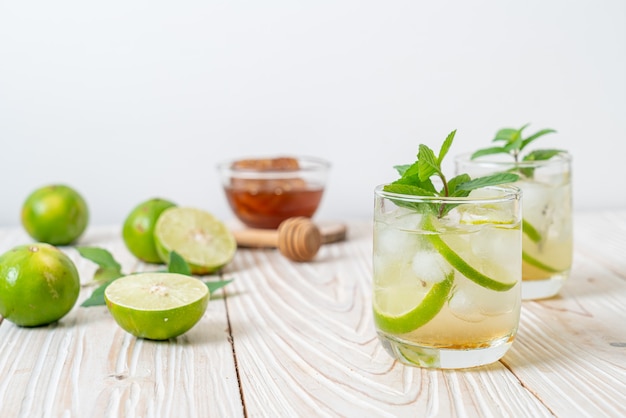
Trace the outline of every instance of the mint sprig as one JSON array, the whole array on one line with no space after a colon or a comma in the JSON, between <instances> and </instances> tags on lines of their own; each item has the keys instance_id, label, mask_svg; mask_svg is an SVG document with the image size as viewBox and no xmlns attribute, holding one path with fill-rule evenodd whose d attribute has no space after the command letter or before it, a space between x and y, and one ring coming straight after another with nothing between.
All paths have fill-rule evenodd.
<instances>
[{"instance_id":1,"label":"mint sprig","mask_svg":"<svg viewBox=\"0 0 626 418\"><path fill-rule=\"evenodd\" d=\"M534 161L547 160L564 151L563 150L551 149L536 150L524 155L523 152L529 145L539 138L551 133L557 133L554 129L549 128L540 130L525 138L523 136L523 131L530 125L525 123L520 129L508 128L504 128L497 131L495 136L492 141L502 144L501 145L480 149L476 151L471 155L471 159L475 159L483 156L497 154L507 154L511 155L516 163L523 161Z\"/></svg>"},{"instance_id":2,"label":"mint sprig","mask_svg":"<svg viewBox=\"0 0 626 418\"><path fill-rule=\"evenodd\" d=\"M518 181L519 175L512 173L500 173L473 179L467 174L460 174L448 180L443 172L442 163L451 147L457 131L453 130L446 138L440 148L438 155L435 155L434 151L426 145L420 143L416 161L413 164L394 166L401 177L390 184L384 186L383 190L390 193L432 197L456 197L460 198L469 196L471 191L480 188ZM399 205L416 209L429 207L436 212L439 218L445 216L456 204L445 203L435 204L424 202L412 203L397 201ZM443 186L438 191L432 181L433 177L438 178Z\"/></svg>"}]
</instances>

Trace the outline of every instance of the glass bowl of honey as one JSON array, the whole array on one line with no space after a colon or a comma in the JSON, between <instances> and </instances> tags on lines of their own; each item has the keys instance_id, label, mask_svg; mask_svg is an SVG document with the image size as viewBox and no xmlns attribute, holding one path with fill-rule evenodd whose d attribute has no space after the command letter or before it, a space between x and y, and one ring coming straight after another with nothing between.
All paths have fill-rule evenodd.
<instances>
[{"instance_id":1,"label":"glass bowl of honey","mask_svg":"<svg viewBox=\"0 0 626 418\"><path fill-rule=\"evenodd\" d=\"M218 164L218 170L228 203L236 216L243 224L250 228L275 229L286 219L297 216L312 217L317 210L321 201L330 168L330 162L319 158L298 156L276 156L274 157L246 158L229 160Z\"/></svg>"}]
</instances>

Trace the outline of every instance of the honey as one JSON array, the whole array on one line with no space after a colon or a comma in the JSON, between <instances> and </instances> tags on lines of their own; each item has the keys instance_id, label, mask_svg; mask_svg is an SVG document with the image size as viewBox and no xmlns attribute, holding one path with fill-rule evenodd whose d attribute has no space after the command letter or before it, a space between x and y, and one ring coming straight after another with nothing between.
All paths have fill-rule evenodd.
<instances>
[{"instance_id":1,"label":"honey","mask_svg":"<svg viewBox=\"0 0 626 418\"><path fill-rule=\"evenodd\" d=\"M252 228L275 229L286 219L296 217L312 217L319 205L324 191L324 183L317 172L326 170L325 165L313 170L311 162L305 161L306 167L302 167L302 162L295 158L287 157L248 159L237 160L230 164L228 177L223 184L228 203L235 214L245 225Z\"/></svg>"},{"instance_id":2,"label":"honey","mask_svg":"<svg viewBox=\"0 0 626 418\"><path fill-rule=\"evenodd\" d=\"M320 202L323 192L323 188L310 188L304 187L284 189L279 187L273 189L269 188L251 188L225 187L226 196L230 206L239 219L248 226L254 228L277 228L283 220L292 217L299 216L312 217Z\"/></svg>"}]
</instances>

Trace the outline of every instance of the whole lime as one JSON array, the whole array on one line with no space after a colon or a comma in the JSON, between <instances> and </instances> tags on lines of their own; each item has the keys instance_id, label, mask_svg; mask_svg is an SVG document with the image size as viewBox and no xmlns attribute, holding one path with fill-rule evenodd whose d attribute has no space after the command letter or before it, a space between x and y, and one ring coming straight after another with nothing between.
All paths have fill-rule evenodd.
<instances>
[{"instance_id":1,"label":"whole lime","mask_svg":"<svg viewBox=\"0 0 626 418\"><path fill-rule=\"evenodd\" d=\"M19 326L36 326L45 325L58 320L67 314L75 304L79 294L80 286L79 275L73 262L67 255L54 246L44 243L35 243L26 245L17 246L0 256L0 315Z\"/></svg>"},{"instance_id":2,"label":"whole lime","mask_svg":"<svg viewBox=\"0 0 626 418\"><path fill-rule=\"evenodd\" d=\"M74 189L65 185L54 184L45 186L36 190L29 195L22 206L21 217L22 224L30 236L37 241L57 245L67 245L79 238L87 227L89 216L89 211L86 203L82 196Z\"/></svg>"},{"instance_id":3,"label":"whole lime","mask_svg":"<svg viewBox=\"0 0 626 418\"><path fill-rule=\"evenodd\" d=\"M177 205L170 201L158 198L152 198L141 203L134 208L129 214L125 220L122 232L124 242L129 251L136 257L143 261L151 263L162 263L157 251L153 233L155 225L159 217L164 210Z\"/></svg>"}]
</instances>

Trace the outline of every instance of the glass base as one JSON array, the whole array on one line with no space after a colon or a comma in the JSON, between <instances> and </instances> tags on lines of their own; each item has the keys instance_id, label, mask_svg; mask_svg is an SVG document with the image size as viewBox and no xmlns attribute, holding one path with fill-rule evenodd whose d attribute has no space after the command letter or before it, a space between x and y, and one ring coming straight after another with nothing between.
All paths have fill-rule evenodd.
<instances>
[{"instance_id":1,"label":"glass base","mask_svg":"<svg viewBox=\"0 0 626 418\"><path fill-rule=\"evenodd\" d=\"M522 300L532 300L549 298L557 295L569 275L569 271L567 271L562 273L556 274L545 280L522 280Z\"/></svg>"},{"instance_id":2,"label":"glass base","mask_svg":"<svg viewBox=\"0 0 626 418\"><path fill-rule=\"evenodd\" d=\"M400 362L406 365L426 368L449 369L457 369L475 367L486 365L497 361L503 357L513 343L513 336L493 341L491 346L472 349L452 349L428 347L420 346L394 339L386 335L379 333L378 337L382 345L389 354Z\"/></svg>"}]
</instances>

